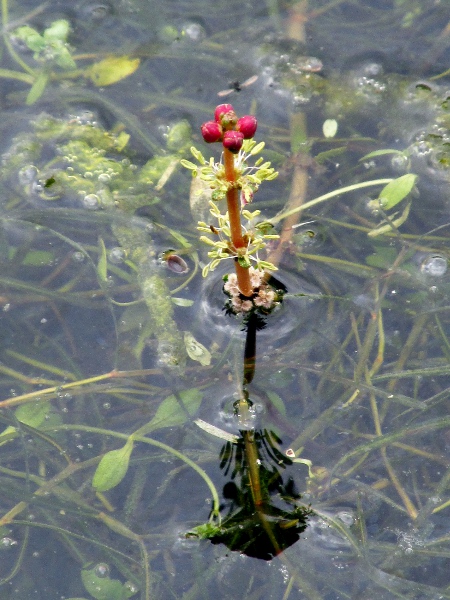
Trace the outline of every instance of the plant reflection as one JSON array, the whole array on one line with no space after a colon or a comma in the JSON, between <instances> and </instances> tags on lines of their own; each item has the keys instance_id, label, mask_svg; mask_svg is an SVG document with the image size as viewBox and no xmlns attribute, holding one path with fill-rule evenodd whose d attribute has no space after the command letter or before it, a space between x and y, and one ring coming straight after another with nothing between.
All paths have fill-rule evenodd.
<instances>
[{"instance_id":1,"label":"plant reflection","mask_svg":"<svg viewBox=\"0 0 450 600\"><path fill-rule=\"evenodd\" d=\"M308 517L313 512L310 508L299 503L301 496L297 491L292 477L283 478L283 470L293 462L278 448L282 441L274 432L266 429L258 430L243 427L250 422L249 415L252 403L246 386L253 380L256 361L256 331L264 327L265 323L259 315L253 315L245 322L247 331L244 355L244 384L241 397L236 403L235 408L243 428L239 432L239 437L233 442L227 442L220 451L220 467L230 479L223 487L223 504L220 509L227 512L219 527L210 523L195 528L187 535L209 539L214 544L224 543L230 550L241 552L246 555L265 560L270 560L298 541L302 532L306 529Z\"/></svg>"}]
</instances>

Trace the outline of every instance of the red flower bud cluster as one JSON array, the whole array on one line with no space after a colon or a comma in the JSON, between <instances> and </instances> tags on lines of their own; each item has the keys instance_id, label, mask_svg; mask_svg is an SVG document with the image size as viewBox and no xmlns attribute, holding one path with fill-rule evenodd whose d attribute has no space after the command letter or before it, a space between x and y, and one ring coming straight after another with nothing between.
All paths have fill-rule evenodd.
<instances>
[{"instance_id":1,"label":"red flower bud cluster","mask_svg":"<svg viewBox=\"0 0 450 600\"><path fill-rule=\"evenodd\" d=\"M204 123L201 127L201 132L205 142L210 143L222 141L224 147L233 153L237 153L241 148L244 139L249 139L253 137L257 128L257 121L254 116L248 115L238 118L231 104L221 104L216 107L214 114L215 120Z\"/></svg>"}]
</instances>

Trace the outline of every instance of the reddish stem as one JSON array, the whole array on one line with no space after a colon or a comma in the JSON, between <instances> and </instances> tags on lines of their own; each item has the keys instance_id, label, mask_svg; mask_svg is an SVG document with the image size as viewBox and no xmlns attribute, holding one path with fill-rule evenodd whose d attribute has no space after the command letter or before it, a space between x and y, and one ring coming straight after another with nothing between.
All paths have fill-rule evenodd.
<instances>
[{"instance_id":1,"label":"reddish stem","mask_svg":"<svg viewBox=\"0 0 450 600\"><path fill-rule=\"evenodd\" d=\"M231 240L233 245L236 250L246 247L246 242L243 237L240 216L240 203L238 190L235 185L236 183L236 176L234 162L234 154L230 152L227 148L224 148L224 158L225 176L227 181L233 184L227 192L227 204L230 226ZM244 296L249 297L253 296L253 288L250 281L249 269L242 266L235 260L235 267L239 289Z\"/></svg>"}]
</instances>

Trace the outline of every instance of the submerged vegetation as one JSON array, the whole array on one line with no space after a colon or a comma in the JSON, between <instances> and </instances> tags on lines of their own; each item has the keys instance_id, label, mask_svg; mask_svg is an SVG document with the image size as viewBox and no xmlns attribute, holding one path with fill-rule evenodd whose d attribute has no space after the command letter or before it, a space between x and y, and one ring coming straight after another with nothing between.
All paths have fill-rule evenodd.
<instances>
[{"instance_id":1,"label":"submerged vegetation","mask_svg":"<svg viewBox=\"0 0 450 600\"><path fill-rule=\"evenodd\" d=\"M1 393L0 533L2 598L54 598L101 600L234 597L324 600L375 598L449 599L449 479L448 438L449 356L448 192L450 183L447 31L444 27L445 2L424 9L422 2L297 2L248 7L241 3L160 7L146 4L79 3L66 12L51 5L10 5L2 0L3 49L0 72L2 121L0 261ZM223 145L223 157L203 158L200 138ZM426 51L415 54L416 38L426 39ZM224 15L235 10L235 23L226 30ZM395 44L410 51L406 67ZM214 103L219 104L213 121L206 121ZM256 211L248 207L255 193Z\"/></svg>"}]
</instances>

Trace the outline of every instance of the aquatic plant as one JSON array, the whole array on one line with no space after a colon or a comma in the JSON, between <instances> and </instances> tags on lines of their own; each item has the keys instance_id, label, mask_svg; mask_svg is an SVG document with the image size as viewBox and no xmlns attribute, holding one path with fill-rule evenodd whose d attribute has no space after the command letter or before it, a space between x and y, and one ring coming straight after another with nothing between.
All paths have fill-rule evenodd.
<instances>
[{"instance_id":1,"label":"aquatic plant","mask_svg":"<svg viewBox=\"0 0 450 600\"><path fill-rule=\"evenodd\" d=\"M181 299L176 289L195 274L197 237L188 223L184 177L166 179L182 155L161 143L160 128L172 112L193 121L208 113L196 94L190 99L188 86L178 95L152 93L145 81L136 91L134 111L143 100L156 118L133 130L128 109L111 110L112 91L97 93L91 89L64 88L74 72L21 53L35 72L5 94L8 101L43 69L50 69L50 91L64 102L70 96L76 105L66 111L76 117L81 103L106 118L113 142L89 140L103 128L74 127L69 135L44 141L44 128L37 136L27 118L34 108L20 109L20 120L5 129L5 149L18 129L27 133L5 161L1 242L2 278L2 399L1 536L3 593L27 598L42 593L50 597L123 598L138 592L140 599L178 597L317 599L356 596L448 597L448 462L446 458L449 340L447 224L440 225L448 192L447 130L435 132L431 122L426 140L414 140L410 157L413 169L424 175L418 184L422 199L416 202L416 178L397 168L403 152L370 150L403 144L401 135L377 137L367 123L378 119L389 129L408 109L400 108L393 85L388 100L398 117L382 115L369 102L364 113L339 110L322 115L319 89L304 116L314 115L306 146L296 145L300 120L297 106L290 119L266 119L273 133L270 158L285 175L272 185L276 193L259 207L285 237L258 251L262 258L279 267L280 281L308 278L321 290L319 302L293 285L284 303L292 336L276 338L276 319L267 319L272 348L259 354L264 365L248 396L256 404L248 410L264 421L236 435L199 430L198 415L218 418L220 394L242 391L241 362L234 351L239 338L197 322L193 330L210 349L210 361L188 366L182 377L159 361L159 340L172 327L195 356L207 355L182 329L189 311L173 305L198 299L208 305L207 290L196 281ZM187 56L193 83L214 60L224 79L234 58L221 70L219 58L228 57L230 35L248 39L252 32L235 29L220 33ZM276 475L283 467L317 514L308 521L308 535L269 566L240 554L272 558L294 541L302 526L294 489ZM380 13L386 24L392 14L386 3L359 3L353 35L358 43L365 34L364 16L372 27ZM243 386L250 383L255 355L252 336L258 323L253 312L247 323ZM354 5L340 1L315 7L306 17L312 21L318 12L333 19L342 6L350 28ZM221 466L228 474L221 500L206 474L217 477L218 438L233 437L220 453ZM339 119L339 139L322 138L317 125L324 116ZM226 303L244 304L234 271L225 280ZM179 274L160 262L159 250L168 250L167 257L183 255L191 274L185 278L181 257ZM131 150L146 135L158 144L143 143L153 157L147 169ZM301 202L289 203L287 196L300 189L295 174L303 169L308 186ZM225 547L197 544L178 535L187 529ZM314 76L333 98L335 89L325 51L326 76ZM355 95L339 70L345 106ZM254 96L261 115L271 101L269 87L265 98ZM441 193L431 184L438 166L442 182ZM250 275L267 276L251 258ZM308 476L302 461L304 455L314 459ZM430 119L430 112L420 110L420 128ZM426 27L431 30L434 8L427 10ZM102 175L110 169L118 172L108 183ZM99 461L103 461L93 488L90 484ZM288 450L275 439L272 430L291 446ZM379 194L370 191L392 182L397 182ZM196 524L211 510L211 520L195 528ZM156 286L139 285L154 274ZM307 78L295 77L296 93ZM287 68L286 47L278 68ZM248 409L243 393L239 401L241 411ZM41 37L46 28L31 20ZM90 154L95 148L105 149L105 156ZM292 305L298 309L294 319L287 314ZM445 47L437 34L435 51ZM145 247L155 258L144 260ZM77 130L85 144L75 144ZM49 574L41 591L42 572ZM219 239L210 229L203 235Z\"/></svg>"},{"instance_id":2,"label":"aquatic plant","mask_svg":"<svg viewBox=\"0 0 450 600\"><path fill-rule=\"evenodd\" d=\"M262 181L275 179L278 174L271 166L269 162L264 162L262 158L258 158L253 166L248 164L249 159L259 154L264 147L264 142L257 143L252 139L257 129L257 122L255 117L248 115L238 118L231 104L221 104L216 107L214 115L215 120L204 123L201 128L203 139L208 143L221 142L223 146L222 161L217 164L212 157L208 162L201 152L192 146L191 152L200 164L200 168L190 161L182 160L182 165L191 170L194 177L198 176L211 187L211 213L217 222L217 226L200 221L197 228L201 231L214 234L218 240L203 236L199 239L213 248L207 255L212 259L203 269L203 276L215 269L222 260L233 258L235 266L237 288L245 303L233 304L237 312L244 311L258 307L253 302L253 298L261 286L254 276L252 282L250 267L253 260L257 270L277 270L275 265L260 258L259 253L265 246L267 240L278 239L278 235L272 232L272 224L265 222L255 222L261 211L250 212L245 208L252 200ZM216 204L226 198L227 211L223 215ZM230 279L226 283L228 293L231 289L232 283ZM241 215L247 222L247 227L241 224ZM268 308L267 293L264 300Z\"/></svg>"},{"instance_id":3,"label":"aquatic plant","mask_svg":"<svg viewBox=\"0 0 450 600\"><path fill-rule=\"evenodd\" d=\"M22 71L16 71L8 69L0 69L0 78L15 79L32 85L25 102L29 105L33 104L41 97L50 81L58 81L83 77L88 79L98 86L105 86L113 84L134 73L139 66L141 59L125 56L112 56L93 63L83 68L77 67L72 47L68 41L71 31L70 23L65 19L59 19L52 22L44 31L40 32L36 29L27 25L20 26L5 35L5 43L11 57L21 67ZM7 2L2 2L2 27L6 30L8 15ZM28 51L33 52L32 65L25 58Z\"/></svg>"}]
</instances>

